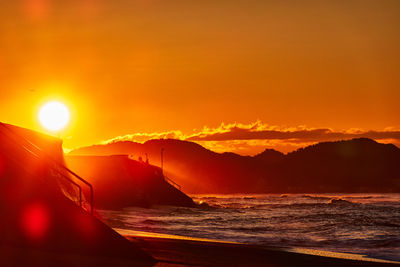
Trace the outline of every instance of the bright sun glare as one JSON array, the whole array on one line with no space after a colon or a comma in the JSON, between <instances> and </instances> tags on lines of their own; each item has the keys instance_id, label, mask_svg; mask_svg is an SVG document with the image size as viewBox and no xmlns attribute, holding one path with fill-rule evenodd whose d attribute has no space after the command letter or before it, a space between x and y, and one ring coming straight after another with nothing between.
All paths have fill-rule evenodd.
<instances>
[{"instance_id":1,"label":"bright sun glare","mask_svg":"<svg viewBox=\"0 0 400 267\"><path fill-rule=\"evenodd\" d=\"M42 126L51 131L58 131L66 127L70 119L70 113L67 107L63 103L56 101L52 101L47 103L42 106L39 112L39 120L42 125Z\"/></svg>"}]
</instances>

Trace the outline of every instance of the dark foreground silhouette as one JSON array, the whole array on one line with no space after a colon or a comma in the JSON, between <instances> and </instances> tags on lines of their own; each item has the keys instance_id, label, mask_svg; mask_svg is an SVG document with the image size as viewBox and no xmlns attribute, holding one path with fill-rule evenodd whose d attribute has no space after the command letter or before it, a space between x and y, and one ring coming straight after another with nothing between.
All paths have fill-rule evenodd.
<instances>
[{"instance_id":1,"label":"dark foreground silhouette","mask_svg":"<svg viewBox=\"0 0 400 267\"><path fill-rule=\"evenodd\" d=\"M170 139L164 140L150 140L143 144L126 141L82 148L71 152L71 155L98 155L129 154L137 157L147 153L152 161L159 164L160 150L165 149L165 168L183 188L185 192L194 193L325 193L344 192L348 193L369 192L400 192L400 149L391 144L381 144L369 139L362 138L345 141L325 142L310 146L285 155L277 151L267 150L260 154L253 157L247 156L242 156L232 153L216 153L206 149L199 145L191 142Z\"/></svg>"},{"instance_id":2,"label":"dark foreground silhouette","mask_svg":"<svg viewBox=\"0 0 400 267\"><path fill-rule=\"evenodd\" d=\"M78 266L81 257L92 258L124 259L128 261L138 262L143 266L151 266L155 262L152 257L133 244L90 214L91 209L85 210L80 197L79 192L75 186L79 181L74 179L61 169L56 169L64 164L60 140L51 138L25 129L14 127L10 125L0 124L0 248L1 252L0 263L3 266L52 266L56 263L62 266ZM39 256L38 251L45 254L49 253L59 255L58 260Z\"/></svg>"}]
</instances>

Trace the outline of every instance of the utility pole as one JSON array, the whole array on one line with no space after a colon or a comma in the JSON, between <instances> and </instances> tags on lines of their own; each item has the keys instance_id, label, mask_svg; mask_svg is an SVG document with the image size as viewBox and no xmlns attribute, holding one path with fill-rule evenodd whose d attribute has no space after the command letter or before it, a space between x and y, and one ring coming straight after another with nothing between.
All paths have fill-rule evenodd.
<instances>
[{"instance_id":1,"label":"utility pole","mask_svg":"<svg viewBox=\"0 0 400 267\"><path fill-rule=\"evenodd\" d=\"M163 175L163 162L164 164L163 160L164 148L161 148L161 170Z\"/></svg>"}]
</instances>

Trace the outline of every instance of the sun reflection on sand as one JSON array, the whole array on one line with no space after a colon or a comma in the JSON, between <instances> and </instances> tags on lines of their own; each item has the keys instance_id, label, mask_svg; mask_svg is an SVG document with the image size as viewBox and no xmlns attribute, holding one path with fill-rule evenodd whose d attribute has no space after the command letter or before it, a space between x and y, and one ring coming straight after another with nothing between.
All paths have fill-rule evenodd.
<instances>
[{"instance_id":1,"label":"sun reflection on sand","mask_svg":"<svg viewBox=\"0 0 400 267\"><path fill-rule=\"evenodd\" d=\"M294 252L296 253L312 255L326 257L344 259L352 260L365 261L384 263L394 263L399 264L399 262L394 261L386 260L371 258L365 255L357 254L344 253L327 251L310 249L300 248L289 248L291 249L286 249L286 251Z\"/></svg>"}]
</instances>

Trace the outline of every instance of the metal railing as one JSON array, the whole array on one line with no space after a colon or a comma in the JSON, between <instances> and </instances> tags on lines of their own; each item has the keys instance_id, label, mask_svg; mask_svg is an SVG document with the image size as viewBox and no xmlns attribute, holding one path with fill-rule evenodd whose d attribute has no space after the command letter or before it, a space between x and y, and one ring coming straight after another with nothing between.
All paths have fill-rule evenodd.
<instances>
[{"instance_id":1,"label":"metal railing","mask_svg":"<svg viewBox=\"0 0 400 267\"><path fill-rule=\"evenodd\" d=\"M165 180L170 184L176 188L180 191L181 191L181 186L171 179L165 175L163 175Z\"/></svg>"},{"instance_id":2,"label":"metal railing","mask_svg":"<svg viewBox=\"0 0 400 267\"><path fill-rule=\"evenodd\" d=\"M40 160L41 156L53 163L52 169L60 175L74 186L78 188L79 196L79 206L83 208L82 190L81 186L61 171L57 167L58 167L67 172L89 187L90 195L90 213L92 214L94 213L93 194L93 187L90 183L68 168L63 164L62 164L49 155L44 151L33 143L17 133L5 124L0 121L0 125L7 130L14 136L20 139L23 143L13 140L15 143L21 147L27 152L36 158ZM35 152L31 150L37 151Z\"/></svg>"}]
</instances>

